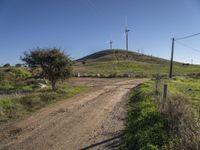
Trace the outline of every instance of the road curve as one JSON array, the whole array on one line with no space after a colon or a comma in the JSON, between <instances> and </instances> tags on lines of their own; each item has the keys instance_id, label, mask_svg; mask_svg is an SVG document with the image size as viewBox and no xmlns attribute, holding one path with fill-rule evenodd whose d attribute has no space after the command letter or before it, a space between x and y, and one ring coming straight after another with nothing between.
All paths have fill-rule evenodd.
<instances>
[{"instance_id":1,"label":"road curve","mask_svg":"<svg viewBox=\"0 0 200 150\"><path fill-rule=\"evenodd\" d=\"M83 85L90 87L87 91L64 101L61 101L42 109L31 116L21 121L19 121L11 125L1 133L0 144L0 150L77 150L81 149L85 150L90 149L117 149L119 144L120 134L123 129L123 122L125 111L125 107L127 96L132 88L145 81L141 79L99 79L80 78L69 81L74 84Z\"/></svg>"}]
</instances>

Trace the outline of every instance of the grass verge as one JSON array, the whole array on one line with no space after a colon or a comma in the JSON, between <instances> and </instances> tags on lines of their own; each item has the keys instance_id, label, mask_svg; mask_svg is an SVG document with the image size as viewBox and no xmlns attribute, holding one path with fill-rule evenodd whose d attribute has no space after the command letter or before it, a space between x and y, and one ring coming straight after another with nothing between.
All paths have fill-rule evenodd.
<instances>
[{"instance_id":1,"label":"grass verge","mask_svg":"<svg viewBox=\"0 0 200 150\"><path fill-rule=\"evenodd\" d=\"M161 81L162 86L164 83L169 85L168 96L166 99L162 98L162 91L157 92L155 84L152 80L146 83L141 85L135 89L132 96L129 101L128 108L128 113L126 122L126 126L122 140L122 149L133 150L142 150L140 149L149 150L154 150L158 149L165 150L198 150L200 146L200 123L199 118L197 114L196 108L194 107L193 100L198 94L192 93L190 92L199 86L198 81L191 79L182 79L166 80ZM188 93L188 88L192 88L192 90L190 89Z\"/></svg>"},{"instance_id":2,"label":"grass verge","mask_svg":"<svg viewBox=\"0 0 200 150\"><path fill-rule=\"evenodd\" d=\"M0 99L0 125L3 125L13 120L15 120L23 117L34 112L43 107L54 102L68 98L69 98L77 94L78 94L84 90L85 90L85 87L77 86L79 87L69 86L65 86L67 85L59 87L59 90L55 91L53 91L49 89L43 89L39 91L33 93L20 96L21 95L14 97L4 97Z\"/></svg>"},{"instance_id":3,"label":"grass verge","mask_svg":"<svg viewBox=\"0 0 200 150\"><path fill-rule=\"evenodd\" d=\"M153 100L149 86L148 84L143 84L134 90L133 94L130 99L128 105L128 113L126 122L126 126L122 140L122 144L121 149L126 150L150 150L148 149L154 150L159 149L168 141L167 122L167 117L160 113L159 112L154 103Z\"/></svg>"}]
</instances>

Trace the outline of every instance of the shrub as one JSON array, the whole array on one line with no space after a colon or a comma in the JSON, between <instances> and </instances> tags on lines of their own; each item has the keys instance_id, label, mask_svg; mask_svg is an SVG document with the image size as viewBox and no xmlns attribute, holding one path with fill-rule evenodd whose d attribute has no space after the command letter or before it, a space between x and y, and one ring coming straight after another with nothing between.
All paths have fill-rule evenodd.
<instances>
[{"instance_id":1,"label":"shrub","mask_svg":"<svg viewBox=\"0 0 200 150\"><path fill-rule=\"evenodd\" d=\"M59 96L54 92L50 92L52 93L43 93L39 95L39 96L41 100L42 101L46 103L49 103L55 100L57 100L55 99Z\"/></svg>"},{"instance_id":2,"label":"shrub","mask_svg":"<svg viewBox=\"0 0 200 150\"><path fill-rule=\"evenodd\" d=\"M190 78L194 78L199 79L200 77L200 73L191 73L186 75L190 77Z\"/></svg>"},{"instance_id":3,"label":"shrub","mask_svg":"<svg viewBox=\"0 0 200 150\"><path fill-rule=\"evenodd\" d=\"M7 69L7 71L11 73L16 79L23 79L31 76L31 73L28 71L22 68L14 68L10 69Z\"/></svg>"},{"instance_id":4,"label":"shrub","mask_svg":"<svg viewBox=\"0 0 200 150\"><path fill-rule=\"evenodd\" d=\"M170 141L166 146L165 144L164 149L169 150L174 150L185 149L189 150L198 149L199 146L200 148L200 127L198 121L196 120L190 105L186 102L188 101L185 97L178 95L176 96L170 97L167 99L157 103L160 112L167 115L168 117L168 124L170 136ZM160 98L159 101L161 101Z\"/></svg>"},{"instance_id":5,"label":"shrub","mask_svg":"<svg viewBox=\"0 0 200 150\"><path fill-rule=\"evenodd\" d=\"M141 150L159 150L157 146L150 144L146 144L148 145Z\"/></svg>"},{"instance_id":6,"label":"shrub","mask_svg":"<svg viewBox=\"0 0 200 150\"><path fill-rule=\"evenodd\" d=\"M11 65L7 63L8 64L4 64L3 67L6 68L11 67Z\"/></svg>"},{"instance_id":7,"label":"shrub","mask_svg":"<svg viewBox=\"0 0 200 150\"><path fill-rule=\"evenodd\" d=\"M4 90L5 91L11 89L13 89L15 87L9 83L11 82L6 81L2 81L0 85L0 90Z\"/></svg>"},{"instance_id":8,"label":"shrub","mask_svg":"<svg viewBox=\"0 0 200 150\"><path fill-rule=\"evenodd\" d=\"M22 67L22 64L16 64L15 67Z\"/></svg>"},{"instance_id":9,"label":"shrub","mask_svg":"<svg viewBox=\"0 0 200 150\"><path fill-rule=\"evenodd\" d=\"M85 63L86 65L86 61L85 61L80 62L84 65Z\"/></svg>"},{"instance_id":10,"label":"shrub","mask_svg":"<svg viewBox=\"0 0 200 150\"><path fill-rule=\"evenodd\" d=\"M21 106L20 107L17 103L16 104L14 100L10 99L3 99L5 100L0 100L0 108L1 112L0 115L0 119L1 121L3 117L4 119L2 120L6 119L4 120L16 118L18 116L18 112Z\"/></svg>"},{"instance_id":11,"label":"shrub","mask_svg":"<svg viewBox=\"0 0 200 150\"><path fill-rule=\"evenodd\" d=\"M44 104L40 99L38 96L34 95L27 95L29 96L25 96L20 99L19 100L20 103L24 106L25 106L25 107L29 112L29 110L32 111L42 107Z\"/></svg>"},{"instance_id":12,"label":"shrub","mask_svg":"<svg viewBox=\"0 0 200 150\"><path fill-rule=\"evenodd\" d=\"M123 77L130 77L130 75L125 73L124 75L123 73Z\"/></svg>"}]
</instances>

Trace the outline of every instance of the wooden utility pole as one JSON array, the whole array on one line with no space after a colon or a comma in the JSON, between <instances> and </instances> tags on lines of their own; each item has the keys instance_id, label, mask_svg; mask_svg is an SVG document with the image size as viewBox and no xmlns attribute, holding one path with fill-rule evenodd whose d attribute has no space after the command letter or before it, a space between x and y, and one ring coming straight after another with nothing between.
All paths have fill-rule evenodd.
<instances>
[{"instance_id":1,"label":"wooden utility pole","mask_svg":"<svg viewBox=\"0 0 200 150\"><path fill-rule=\"evenodd\" d=\"M192 38L192 37L200 35L200 33L196 33L196 34L189 35L184 37L178 38L172 38L172 45L171 56L170 69L169 74L169 78L172 78L173 64L173 59L174 47L175 41L184 40L185 39Z\"/></svg>"},{"instance_id":2,"label":"wooden utility pole","mask_svg":"<svg viewBox=\"0 0 200 150\"><path fill-rule=\"evenodd\" d=\"M172 38L172 44L171 57L170 67L169 78L172 78L173 64L173 58L174 50L174 46L175 38Z\"/></svg>"}]
</instances>

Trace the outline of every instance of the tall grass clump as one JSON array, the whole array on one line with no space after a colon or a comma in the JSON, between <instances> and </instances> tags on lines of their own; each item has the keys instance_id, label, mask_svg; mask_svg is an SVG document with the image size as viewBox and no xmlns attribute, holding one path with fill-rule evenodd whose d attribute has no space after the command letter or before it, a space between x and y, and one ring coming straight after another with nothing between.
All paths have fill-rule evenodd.
<instances>
[{"instance_id":1,"label":"tall grass clump","mask_svg":"<svg viewBox=\"0 0 200 150\"><path fill-rule=\"evenodd\" d=\"M189 82L188 79L182 79L181 77L181 81L180 83L179 79L173 80L165 80L158 83L161 85L158 85L159 92L154 96L155 102L156 107L157 107L159 112L164 115L167 116L168 128L169 139L168 143L163 146L162 149L167 150L199 150L200 148L200 125L198 117L196 112L194 108L191 103L193 98L191 94L192 93L188 94L188 90L196 84L195 82L190 82L190 85L186 86L185 84L183 87L183 82L185 81ZM168 84L170 85L168 91L168 95L166 99L162 97L163 95L162 91L161 90L163 86L163 83ZM156 78L154 82L158 82Z\"/></svg>"},{"instance_id":2,"label":"tall grass clump","mask_svg":"<svg viewBox=\"0 0 200 150\"><path fill-rule=\"evenodd\" d=\"M163 147L164 150L198 150L200 147L200 125L193 112L190 105L188 104L188 100L184 97L180 95L169 97L166 99L158 99L159 103L158 101L157 105L160 113L164 114L167 116L168 120L168 129L170 137L169 143L164 146Z\"/></svg>"}]
</instances>

